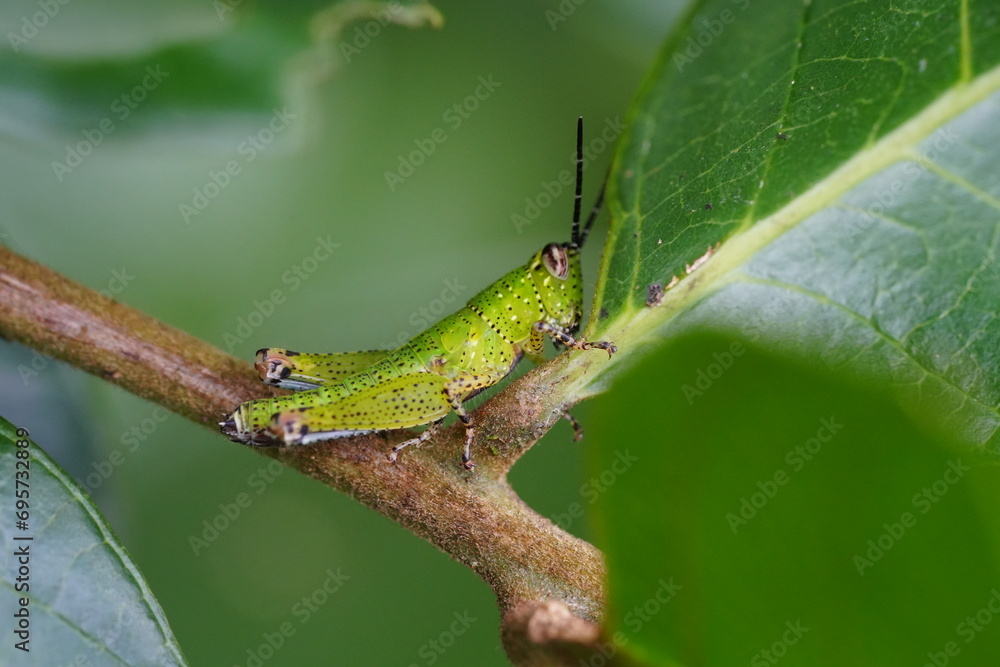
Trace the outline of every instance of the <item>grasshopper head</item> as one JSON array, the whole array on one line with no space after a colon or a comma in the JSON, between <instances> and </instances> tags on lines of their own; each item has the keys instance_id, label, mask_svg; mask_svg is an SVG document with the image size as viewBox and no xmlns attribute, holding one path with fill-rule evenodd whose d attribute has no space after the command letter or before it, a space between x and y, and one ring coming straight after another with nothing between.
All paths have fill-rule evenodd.
<instances>
[{"instance_id":1,"label":"grasshopper head","mask_svg":"<svg viewBox=\"0 0 1000 667\"><path fill-rule=\"evenodd\" d=\"M551 243L547 245L533 257L528 267L541 305L548 322L569 331L575 331L581 319L583 298L581 265L579 248L574 242L567 243Z\"/></svg>"},{"instance_id":2,"label":"grasshopper head","mask_svg":"<svg viewBox=\"0 0 1000 667\"><path fill-rule=\"evenodd\" d=\"M583 290L580 252L600 211L606 190L603 183L594 206L585 224L580 225L583 169L583 120L580 116L577 124L576 181L571 240L563 243L550 243L535 255L528 267L547 321L571 333L578 329L582 315Z\"/></svg>"}]
</instances>

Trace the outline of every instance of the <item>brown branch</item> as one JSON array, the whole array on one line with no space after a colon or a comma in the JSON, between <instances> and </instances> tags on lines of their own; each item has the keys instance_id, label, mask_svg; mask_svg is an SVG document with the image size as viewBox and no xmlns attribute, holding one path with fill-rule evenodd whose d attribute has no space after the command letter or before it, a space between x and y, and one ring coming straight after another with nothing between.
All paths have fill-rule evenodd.
<instances>
[{"instance_id":1,"label":"brown branch","mask_svg":"<svg viewBox=\"0 0 1000 667\"><path fill-rule=\"evenodd\" d=\"M260 451L355 498L431 542L478 573L494 590L504 623L503 636L510 657L520 664L547 664L593 645L604 608L604 567L601 553L588 543L571 536L526 506L506 483L506 471L559 417L573 383L566 380L565 355L529 373L476 411L478 442L497 443L489 450L479 446L473 451L479 466L472 472L463 471L459 461L462 433L452 427L419 449L408 450L393 464L385 456L391 445L409 434L377 434L345 442L285 449L267 448ZM0 246L0 334L85 370L210 428L239 403L267 395L250 364L68 279Z\"/></svg>"}]
</instances>

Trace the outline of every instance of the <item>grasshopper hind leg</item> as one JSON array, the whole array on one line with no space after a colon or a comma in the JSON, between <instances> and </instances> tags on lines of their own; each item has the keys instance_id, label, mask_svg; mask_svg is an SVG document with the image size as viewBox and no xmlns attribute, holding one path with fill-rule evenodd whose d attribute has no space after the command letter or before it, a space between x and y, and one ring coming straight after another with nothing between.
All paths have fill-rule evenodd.
<instances>
[{"instance_id":1,"label":"grasshopper hind leg","mask_svg":"<svg viewBox=\"0 0 1000 667\"><path fill-rule=\"evenodd\" d=\"M475 465L471 460L470 448L475 434L472 418L462 404L464 399L496 381L491 375L467 375L452 379L432 373L420 373L391 378L355 393L331 397L322 392L330 392L330 387L291 396L257 400L242 404L221 426L224 433L249 444L281 444L293 446L381 431L387 431L429 425L423 433L394 447L389 460L395 460L402 449L410 445L424 442L439 432L442 420L452 411L456 412L466 431L462 460L464 468L471 470ZM274 359L278 369L284 354L275 355L273 347L262 353L263 360ZM299 362L305 355L292 355L292 362L301 371L313 371Z\"/></svg>"},{"instance_id":2,"label":"grasshopper hind leg","mask_svg":"<svg viewBox=\"0 0 1000 667\"><path fill-rule=\"evenodd\" d=\"M355 374L363 372L373 365L385 359L387 352L378 350L328 354L320 353L300 353L287 348L262 348L257 351L254 365L262 382L266 384L296 391L304 391L339 382Z\"/></svg>"},{"instance_id":3,"label":"grasshopper hind leg","mask_svg":"<svg viewBox=\"0 0 1000 667\"><path fill-rule=\"evenodd\" d=\"M435 435L439 432L444 420L443 418L434 422L424 431L418 437L409 439L393 447L388 457L389 461L395 462L400 451L409 446L421 444ZM475 430L471 418L464 410L458 415L466 429L462 459L463 467L467 470L472 470L476 465L471 459L471 446Z\"/></svg>"},{"instance_id":4,"label":"grasshopper hind leg","mask_svg":"<svg viewBox=\"0 0 1000 667\"><path fill-rule=\"evenodd\" d=\"M460 420L465 427L466 435L464 445L462 458L463 466L466 470L471 470L477 465L471 459L471 444L474 438L475 429L471 418L460 403L456 409Z\"/></svg>"},{"instance_id":5,"label":"grasshopper hind leg","mask_svg":"<svg viewBox=\"0 0 1000 667\"><path fill-rule=\"evenodd\" d=\"M375 429L314 430L314 426L310 420L310 412L316 409L312 407L301 407L280 412L273 415L269 429L273 436L281 441L287 446L307 445L319 441L343 438L371 433Z\"/></svg>"}]
</instances>

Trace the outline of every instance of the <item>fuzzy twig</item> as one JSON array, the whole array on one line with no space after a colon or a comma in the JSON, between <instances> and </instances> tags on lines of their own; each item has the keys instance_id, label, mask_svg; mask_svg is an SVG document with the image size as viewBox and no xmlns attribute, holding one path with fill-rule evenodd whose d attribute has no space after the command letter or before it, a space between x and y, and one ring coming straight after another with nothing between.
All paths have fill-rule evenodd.
<instances>
[{"instance_id":1,"label":"fuzzy twig","mask_svg":"<svg viewBox=\"0 0 1000 667\"><path fill-rule=\"evenodd\" d=\"M416 451L407 450L397 463L387 461L388 448L409 434L373 434L344 442L292 448L267 448L260 451L356 499L397 522L474 570L491 586L498 598L507 653L519 664L533 664L586 650L595 641L604 606L604 559L595 547L566 533L525 505L508 485L505 472L561 414L572 384L564 381L565 361L564 356L529 373L492 399L476 413L478 442L498 442L492 452L478 446L474 451L479 467L468 473L459 462L462 434L458 424ZM213 430L222 415L244 401L268 395L250 364L68 279L0 245L0 334L89 372Z\"/></svg>"}]
</instances>

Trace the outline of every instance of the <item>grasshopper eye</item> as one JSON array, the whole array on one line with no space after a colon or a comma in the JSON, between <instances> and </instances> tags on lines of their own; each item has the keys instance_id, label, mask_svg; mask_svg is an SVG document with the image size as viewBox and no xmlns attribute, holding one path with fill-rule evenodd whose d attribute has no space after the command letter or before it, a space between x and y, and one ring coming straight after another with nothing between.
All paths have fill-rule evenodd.
<instances>
[{"instance_id":1,"label":"grasshopper eye","mask_svg":"<svg viewBox=\"0 0 1000 667\"><path fill-rule=\"evenodd\" d=\"M561 280L565 280L568 276L569 264L567 252L565 248L559 244L554 243L550 243L542 250L542 259L545 267L551 275Z\"/></svg>"}]
</instances>

